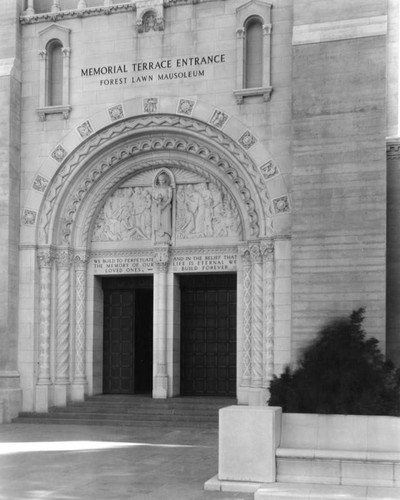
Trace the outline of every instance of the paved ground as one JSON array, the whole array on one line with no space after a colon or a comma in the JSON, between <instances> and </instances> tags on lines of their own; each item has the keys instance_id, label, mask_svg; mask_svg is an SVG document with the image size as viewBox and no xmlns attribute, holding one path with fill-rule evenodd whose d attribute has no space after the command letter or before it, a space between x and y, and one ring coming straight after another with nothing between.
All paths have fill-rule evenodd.
<instances>
[{"instance_id":1,"label":"paved ground","mask_svg":"<svg viewBox=\"0 0 400 500\"><path fill-rule=\"evenodd\" d=\"M155 427L141 427L134 429L126 427L28 424L0 424L0 500L25 500L40 499L63 500L220 500L234 499L253 500L253 495L241 493L207 492L203 490L204 482L217 473L217 430L191 429L174 429Z\"/></svg>"}]
</instances>

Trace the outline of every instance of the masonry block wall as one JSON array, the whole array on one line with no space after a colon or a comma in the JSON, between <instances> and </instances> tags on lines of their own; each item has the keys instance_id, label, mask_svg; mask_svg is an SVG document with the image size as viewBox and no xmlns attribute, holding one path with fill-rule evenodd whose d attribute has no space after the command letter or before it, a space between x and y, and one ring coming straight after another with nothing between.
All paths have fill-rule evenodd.
<instances>
[{"instance_id":1,"label":"masonry block wall","mask_svg":"<svg viewBox=\"0 0 400 500\"><path fill-rule=\"evenodd\" d=\"M0 315L0 400L5 400L5 420L16 415L19 407L20 401L19 379L17 362L18 300L18 266L19 258L18 251L19 229L20 147L20 103L21 93L20 70L21 61L20 56L21 45L19 34L19 16L21 9L21 2L13 0L5 0L2 4L2 13L0 21L0 103L2 111L0 117L0 236L1 240L0 263L0 278L1 282L0 295L1 310Z\"/></svg>"},{"instance_id":2,"label":"masonry block wall","mask_svg":"<svg viewBox=\"0 0 400 500\"><path fill-rule=\"evenodd\" d=\"M348 315L355 308L366 307L366 331L379 339L381 348L385 349L385 275L386 207L385 109L386 1L359 1L295 0L294 5L293 47L293 224L292 232L293 252L292 277L293 281L292 342L293 357L326 321L338 316Z\"/></svg>"}]
</instances>

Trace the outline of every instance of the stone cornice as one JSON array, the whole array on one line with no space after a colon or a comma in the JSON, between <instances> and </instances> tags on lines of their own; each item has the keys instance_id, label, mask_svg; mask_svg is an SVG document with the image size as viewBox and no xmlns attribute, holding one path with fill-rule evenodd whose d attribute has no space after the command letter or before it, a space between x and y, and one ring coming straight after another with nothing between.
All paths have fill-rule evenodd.
<instances>
[{"instance_id":1,"label":"stone cornice","mask_svg":"<svg viewBox=\"0 0 400 500\"><path fill-rule=\"evenodd\" d=\"M49 12L40 14L28 15L22 15L20 18L20 24L32 24L48 22L56 22L69 19L73 19L103 15L107 15L127 12L136 11L136 3L132 2L123 3L107 6L89 7L91 8L65 10L57 12ZM183 5L211 2L217 0L164 0L164 7L171 7L177 5Z\"/></svg>"},{"instance_id":2,"label":"stone cornice","mask_svg":"<svg viewBox=\"0 0 400 500\"><path fill-rule=\"evenodd\" d=\"M392 138L387 138L386 142L386 146L387 158L389 160L400 159L400 137L390 137Z\"/></svg>"}]
</instances>

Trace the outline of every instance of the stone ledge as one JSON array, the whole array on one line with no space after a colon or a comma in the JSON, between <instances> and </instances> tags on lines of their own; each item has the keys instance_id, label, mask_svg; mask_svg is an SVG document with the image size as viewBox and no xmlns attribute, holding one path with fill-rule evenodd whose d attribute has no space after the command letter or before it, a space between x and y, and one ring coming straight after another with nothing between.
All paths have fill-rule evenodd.
<instances>
[{"instance_id":1,"label":"stone ledge","mask_svg":"<svg viewBox=\"0 0 400 500\"><path fill-rule=\"evenodd\" d=\"M310 449L278 448L276 451L276 456L280 458L318 459L356 461L400 462L400 453L396 452L386 452L347 450Z\"/></svg>"},{"instance_id":2,"label":"stone ledge","mask_svg":"<svg viewBox=\"0 0 400 500\"><path fill-rule=\"evenodd\" d=\"M254 500L310 500L354 500L398 500L400 497L400 488L376 487L343 486L335 485L298 484L288 483L274 483L274 484L262 486L255 492Z\"/></svg>"},{"instance_id":3,"label":"stone ledge","mask_svg":"<svg viewBox=\"0 0 400 500\"><path fill-rule=\"evenodd\" d=\"M204 490L209 491L233 492L250 493L254 493L260 488L267 485L264 483L253 482L239 481L235 481L219 480L217 475L216 475L204 483Z\"/></svg>"}]
</instances>

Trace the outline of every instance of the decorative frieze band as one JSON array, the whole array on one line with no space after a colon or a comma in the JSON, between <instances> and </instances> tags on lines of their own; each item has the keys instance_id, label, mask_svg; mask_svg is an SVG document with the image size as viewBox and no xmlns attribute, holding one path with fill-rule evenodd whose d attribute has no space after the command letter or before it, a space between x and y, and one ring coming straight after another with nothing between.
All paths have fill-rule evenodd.
<instances>
[{"instance_id":1,"label":"decorative frieze band","mask_svg":"<svg viewBox=\"0 0 400 500\"><path fill-rule=\"evenodd\" d=\"M35 14L33 7L27 9L20 18L20 24L30 24L48 22L55 22L68 19L116 14L126 12L136 11L137 9L136 2L128 3L129 2L114 4L109 0L104 0L104 5L96 7L87 7L85 3L77 0L78 7L76 9L66 10L61 10L60 4L56 0L51 12L40 14ZM192 4L205 3L216 0L164 0L163 5L165 7L172 7L176 5L185 4L183 5Z\"/></svg>"}]
</instances>

